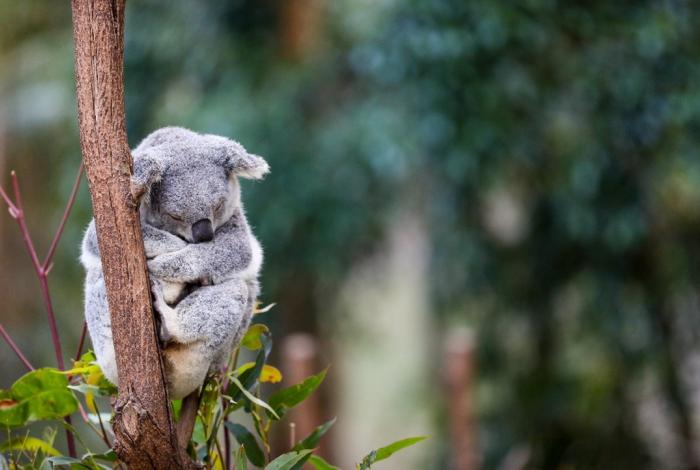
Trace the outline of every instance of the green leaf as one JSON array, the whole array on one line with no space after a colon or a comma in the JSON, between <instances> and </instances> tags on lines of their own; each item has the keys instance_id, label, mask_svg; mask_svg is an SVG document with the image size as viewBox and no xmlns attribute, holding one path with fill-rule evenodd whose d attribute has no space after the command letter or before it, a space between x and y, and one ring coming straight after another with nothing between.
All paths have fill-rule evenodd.
<instances>
[{"instance_id":1,"label":"green leaf","mask_svg":"<svg viewBox=\"0 0 700 470\"><path fill-rule=\"evenodd\" d=\"M236 454L235 463L235 470L247 470L247 462L246 457L245 448L242 444Z\"/></svg>"},{"instance_id":2,"label":"green leaf","mask_svg":"<svg viewBox=\"0 0 700 470\"><path fill-rule=\"evenodd\" d=\"M238 379L246 390L251 390L257 382L264 365L271 351L272 345L271 335L268 333L261 333L260 338L262 346L257 355L254 367L248 369L242 372ZM232 384L227 390L226 394L232 398L234 402L238 402L245 395Z\"/></svg>"},{"instance_id":3,"label":"green leaf","mask_svg":"<svg viewBox=\"0 0 700 470\"><path fill-rule=\"evenodd\" d=\"M265 468L265 470L292 470L295 466L304 462L308 459L311 454L312 450L304 450L299 452L291 452L281 455L268 464Z\"/></svg>"},{"instance_id":4,"label":"green leaf","mask_svg":"<svg viewBox=\"0 0 700 470\"><path fill-rule=\"evenodd\" d=\"M248 390L246 390L239 380L235 377L231 377L230 380L236 385L246 398L257 405L262 407L272 414L275 418L279 420L280 418L276 413L274 409L266 402L250 393Z\"/></svg>"},{"instance_id":5,"label":"green leaf","mask_svg":"<svg viewBox=\"0 0 700 470\"><path fill-rule=\"evenodd\" d=\"M252 433L245 427L237 423L226 422L225 426L233 433L239 444L245 448L245 453L252 464L256 465L258 467L263 467L265 463L265 458L263 453L259 446L257 441Z\"/></svg>"},{"instance_id":6,"label":"green leaf","mask_svg":"<svg viewBox=\"0 0 700 470\"><path fill-rule=\"evenodd\" d=\"M9 426L18 426L32 421L61 418L75 412L78 406L77 401L68 387L68 380L66 375L55 369L46 368L34 370L28 373L15 382L9 391L3 391L0 397L0 423Z\"/></svg>"},{"instance_id":7,"label":"green leaf","mask_svg":"<svg viewBox=\"0 0 700 470\"><path fill-rule=\"evenodd\" d=\"M314 449L317 445L320 440L333 425L337 418L334 418L319 426L308 436L296 444L293 448L293 450L297 451L305 449Z\"/></svg>"},{"instance_id":8,"label":"green leaf","mask_svg":"<svg viewBox=\"0 0 700 470\"><path fill-rule=\"evenodd\" d=\"M111 462L116 462L117 458L116 452L112 449L110 449L103 453L96 454L94 453L88 453L82 456L82 460L92 459L96 459Z\"/></svg>"},{"instance_id":9,"label":"green leaf","mask_svg":"<svg viewBox=\"0 0 700 470\"><path fill-rule=\"evenodd\" d=\"M11 439L0 445L0 452L15 451L21 451L33 454L40 452L42 452L47 455L56 456L61 456L60 452L43 440L34 437L28 436L27 437L15 438Z\"/></svg>"},{"instance_id":10,"label":"green leaf","mask_svg":"<svg viewBox=\"0 0 700 470\"><path fill-rule=\"evenodd\" d=\"M317 470L341 470L340 468L330 464L321 457L317 455L312 455L309 460L309 463Z\"/></svg>"},{"instance_id":11,"label":"green leaf","mask_svg":"<svg viewBox=\"0 0 700 470\"><path fill-rule=\"evenodd\" d=\"M420 436L418 437L413 437L400 440L371 452L366 456L363 459L358 465L359 470L367 470L376 462L386 459L398 451L405 448L413 445L421 441L425 440L428 436Z\"/></svg>"},{"instance_id":12,"label":"green leaf","mask_svg":"<svg viewBox=\"0 0 700 470\"><path fill-rule=\"evenodd\" d=\"M301 383L278 391L271 395L268 401L279 417L283 416L287 410L295 406L300 403L309 396L312 392L316 390L323 381L326 375L328 369L326 368L318 374L307 378Z\"/></svg>"},{"instance_id":13,"label":"green leaf","mask_svg":"<svg viewBox=\"0 0 700 470\"><path fill-rule=\"evenodd\" d=\"M241 341L241 345L251 350L259 350L263 345L260 337L264 334L269 334L269 330L267 326L263 324L252 324L249 328Z\"/></svg>"},{"instance_id":14,"label":"green leaf","mask_svg":"<svg viewBox=\"0 0 700 470\"><path fill-rule=\"evenodd\" d=\"M0 424L12 427L21 426L25 424L28 418L28 408L25 403L22 403L12 398L11 390L0 390Z\"/></svg>"}]
</instances>

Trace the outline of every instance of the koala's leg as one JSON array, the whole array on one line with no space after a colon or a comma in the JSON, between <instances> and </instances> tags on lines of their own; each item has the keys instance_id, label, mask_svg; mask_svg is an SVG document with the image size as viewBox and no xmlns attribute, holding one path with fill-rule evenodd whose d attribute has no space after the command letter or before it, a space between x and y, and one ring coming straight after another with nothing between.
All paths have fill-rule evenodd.
<instances>
[{"instance_id":1,"label":"koala's leg","mask_svg":"<svg viewBox=\"0 0 700 470\"><path fill-rule=\"evenodd\" d=\"M241 280L234 279L220 284L199 287L173 308L163 304L163 299L156 296L156 302L157 308L161 314L164 327L170 336L170 340L183 344L203 341L211 350L217 350L232 339L239 339L247 327L253 307L248 282Z\"/></svg>"},{"instance_id":2,"label":"koala's leg","mask_svg":"<svg viewBox=\"0 0 700 470\"><path fill-rule=\"evenodd\" d=\"M85 289L85 312L88 329L98 364L99 364L106 378L116 385L118 384L116 361L111 326L111 322L103 273L98 269L89 269L86 276Z\"/></svg>"},{"instance_id":3,"label":"koala's leg","mask_svg":"<svg viewBox=\"0 0 700 470\"><path fill-rule=\"evenodd\" d=\"M170 388L174 393L185 395L200 386L209 372L214 372L226 363L233 344L239 341L249 325L253 307L250 285L245 281L236 279L220 284L200 287L184 299L174 308L157 300L157 308L160 313L163 331L172 343L166 350L166 359L169 367L168 376ZM167 350L172 348L172 354L168 354Z\"/></svg>"}]
</instances>

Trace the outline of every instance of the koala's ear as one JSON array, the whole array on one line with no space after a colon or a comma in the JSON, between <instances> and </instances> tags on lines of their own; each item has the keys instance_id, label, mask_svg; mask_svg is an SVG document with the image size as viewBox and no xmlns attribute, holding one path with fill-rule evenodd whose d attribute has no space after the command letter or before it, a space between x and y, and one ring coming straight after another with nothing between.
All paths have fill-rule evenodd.
<instances>
[{"instance_id":1,"label":"koala's ear","mask_svg":"<svg viewBox=\"0 0 700 470\"><path fill-rule=\"evenodd\" d=\"M242 145L232 140L226 139L226 144L223 148L224 152L224 158L223 165L227 172L227 174L252 179L262 179L264 175L268 173L270 169L268 164L263 157L254 154L248 153Z\"/></svg>"},{"instance_id":2,"label":"koala's ear","mask_svg":"<svg viewBox=\"0 0 700 470\"><path fill-rule=\"evenodd\" d=\"M152 186L160 181L164 170L163 163L156 153L147 151L135 152L134 153L134 165L133 174L131 178L131 193L134 200L138 203L146 193L150 193Z\"/></svg>"}]
</instances>

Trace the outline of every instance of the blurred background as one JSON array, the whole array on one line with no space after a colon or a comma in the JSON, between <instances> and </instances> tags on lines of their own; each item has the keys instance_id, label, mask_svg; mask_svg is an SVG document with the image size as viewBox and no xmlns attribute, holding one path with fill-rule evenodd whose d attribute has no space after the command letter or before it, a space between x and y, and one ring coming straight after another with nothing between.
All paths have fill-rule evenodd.
<instances>
[{"instance_id":1,"label":"blurred background","mask_svg":"<svg viewBox=\"0 0 700 470\"><path fill-rule=\"evenodd\" d=\"M329 380L299 422L339 418L322 450L344 469L371 449L406 436L426 434L431 438L381 467L401 469L552 468L700 468L700 154L700 12L685 0L648 1L280 0L177 1L131 0L127 1L125 68L128 132L132 146L155 128L170 124L233 137L269 161L273 171L263 182L243 183L247 216L266 250L262 300L278 304L261 318L274 332L278 362L287 379L331 365ZM0 0L0 183L7 189L10 169L18 171L30 229L43 254L58 223L79 164L69 2ZM55 365L37 283L14 221L4 210L0 216L0 320L35 364ZM82 270L77 261L82 231L92 214L84 180L49 279L67 358L74 353L82 322ZM0 387L6 387L24 371L9 348L0 343Z\"/></svg>"}]
</instances>

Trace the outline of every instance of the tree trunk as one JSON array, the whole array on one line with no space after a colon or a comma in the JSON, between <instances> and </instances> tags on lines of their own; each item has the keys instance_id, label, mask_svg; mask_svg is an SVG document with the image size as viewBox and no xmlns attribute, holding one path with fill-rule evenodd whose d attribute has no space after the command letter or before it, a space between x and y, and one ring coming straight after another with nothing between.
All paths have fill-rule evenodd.
<instances>
[{"instance_id":1,"label":"tree trunk","mask_svg":"<svg viewBox=\"0 0 700 470\"><path fill-rule=\"evenodd\" d=\"M119 390L113 426L116 437L115 449L120 459L131 469L156 468L189 468L194 465L178 445L166 388L161 355L159 350L137 205L130 191L130 176L132 172L132 161L125 128L123 66L124 0L72 0L78 111L82 154L89 184L110 311L119 380Z\"/></svg>"}]
</instances>

